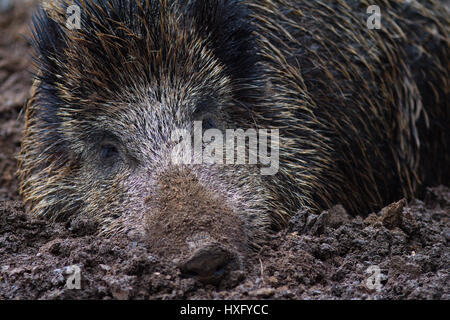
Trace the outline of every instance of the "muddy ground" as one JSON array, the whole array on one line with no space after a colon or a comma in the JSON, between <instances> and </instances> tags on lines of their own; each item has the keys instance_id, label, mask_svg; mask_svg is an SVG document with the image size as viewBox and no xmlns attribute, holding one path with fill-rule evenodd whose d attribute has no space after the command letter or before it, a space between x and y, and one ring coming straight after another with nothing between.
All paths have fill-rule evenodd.
<instances>
[{"instance_id":1,"label":"muddy ground","mask_svg":"<svg viewBox=\"0 0 450 320\"><path fill-rule=\"evenodd\" d=\"M160 258L141 245L125 239L100 239L93 236L91 226L82 220L52 225L25 215L23 206L17 193L16 166L14 156L19 150L23 119L20 111L26 100L31 82L29 49L24 36L28 34L27 26L33 1L15 0L12 8L0 7L0 61L0 299L182 299L450 299L450 189L443 186L429 189L425 199L406 202L402 200L366 217L350 217L340 205L316 216L300 212L292 219L288 228L272 237L270 244L249 258L247 270L234 273L218 286L204 285L191 278L182 278L174 263ZM78 266L81 276L81 289L69 289L67 283L72 273L70 266Z\"/></svg>"}]
</instances>

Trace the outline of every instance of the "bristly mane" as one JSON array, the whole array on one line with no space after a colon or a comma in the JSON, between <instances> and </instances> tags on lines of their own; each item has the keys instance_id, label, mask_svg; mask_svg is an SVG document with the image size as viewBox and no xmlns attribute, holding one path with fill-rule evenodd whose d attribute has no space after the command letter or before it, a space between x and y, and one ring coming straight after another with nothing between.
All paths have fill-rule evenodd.
<instances>
[{"instance_id":1,"label":"bristly mane","mask_svg":"<svg viewBox=\"0 0 450 320\"><path fill-rule=\"evenodd\" d=\"M181 64L191 58L189 53L176 48L177 43L169 42L180 35L171 33L195 30L191 36L203 40L202 45L213 51L216 57L225 67L227 73L233 81L235 99L245 104L260 99L262 93L254 88L260 87L261 72L258 65L259 59L252 21L247 6L238 0L188 1L122 0L101 1L97 0L75 0L68 4L63 3L46 10L40 9L33 19L34 37L32 43L37 53L41 72L38 76L49 96L56 96L55 88L63 81L76 80L72 78L62 80L57 77L72 72L74 78L77 71L95 70L98 76L87 77L83 74L84 83L78 87L67 88L74 92L80 90L79 95L92 94L95 90L82 91L88 84L104 90L106 88L112 91L135 85L136 78L141 78L149 84L150 77L158 76L158 64L151 61L151 53L160 50L162 60L169 55L176 55L176 63ZM71 3L81 7L81 26L80 30L70 31L64 26L67 18L66 9ZM124 63L132 62L141 67L138 74L120 75ZM72 57L76 54L88 55L91 65L75 66L68 59L82 62L84 57ZM171 26L177 25L177 30L170 30ZM172 18L179 21L167 21ZM76 70L67 70L68 66Z\"/></svg>"}]
</instances>

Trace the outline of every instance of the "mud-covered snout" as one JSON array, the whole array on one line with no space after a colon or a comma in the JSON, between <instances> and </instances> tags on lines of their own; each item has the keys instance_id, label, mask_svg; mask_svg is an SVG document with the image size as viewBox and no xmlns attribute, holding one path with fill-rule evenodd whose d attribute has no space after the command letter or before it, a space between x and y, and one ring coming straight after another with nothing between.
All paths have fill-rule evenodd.
<instances>
[{"instance_id":1,"label":"mud-covered snout","mask_svg":"<svg viewBox=\"0 0 450 320\"><path fill-rule=\"evenodd\" d=\"M188 277L197 277L200 281L208 283L214 283L220 281L228 273L233 270L239 269L241 265L239 254L216 243L212 243L199 248L192 253L188 258L179 263L179 266L183 276Z\"/></svg>"},{"instance_id":2,"label":"mud-covered snout","mask_svg":"<svg viewBox=\"0 0 450 320\"><path fill-rule=\"evenodd\" d=\"M179 267L183 276L190 277L195 277L204 282L214 283L227 275L229 271L241 268L248 249L248 231L244 222L238 211L230 206L227 199L222 193L207 187L190 170L176 170L172 169L158 179L157 186L147 200L148 212L145 219L146 239L153 252L175 261Z\"/></svg>"}]
</instances>

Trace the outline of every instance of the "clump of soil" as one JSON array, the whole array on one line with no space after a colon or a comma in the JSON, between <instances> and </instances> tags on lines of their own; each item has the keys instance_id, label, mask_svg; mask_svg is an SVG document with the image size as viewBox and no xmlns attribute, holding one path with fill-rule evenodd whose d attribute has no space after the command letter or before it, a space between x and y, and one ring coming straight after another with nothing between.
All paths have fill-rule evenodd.
<instances>
[{"instance_id":1,"label":"clump of soil","mask_svg":"<svg viewBox=\"0 0 450 320\"><path fill-rule=\"evenodd\" d=\"M29 34L27 28L33 1L13 1L13 6L0 13L0 65L0 299L261 299L265 298L278 299L450 299L450 251L447 244L450 239L450 189L443 186L428 189L426 199L408 202L401 200L365 217L348 215L344 208L338 205L318 215L299 212L293 217L287 229L271 236L266 247L248 258L246 270L235 272L218 286L204 285L192 278L183 278L175 263L161 258L144 245L120 237L108 239L93 236L96 227L83 220L52 224L26 215L23 205L17 193L16 166L15 156L19 150L23 124L20 111L27 98L31 84L29 48L23 35ZM80 290L73 274L80 274Z\"/></svg>"}]
</instances>

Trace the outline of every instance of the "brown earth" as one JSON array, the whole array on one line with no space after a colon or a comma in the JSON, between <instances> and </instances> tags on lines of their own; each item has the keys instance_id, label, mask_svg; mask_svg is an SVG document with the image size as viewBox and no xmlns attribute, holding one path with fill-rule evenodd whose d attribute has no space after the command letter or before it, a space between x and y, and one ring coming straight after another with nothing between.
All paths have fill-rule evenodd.
<instances>
[{"instance_id":1,"label":"brown earth","mask_svg":"<svg viewBox=\"0 0 450 320\"><path fill-rule=\"evenodd\" d=\"M450 237L450 189L446 187L429 188L425 199L408 202L402 200L366 217L350 217L340 205L316 215L299 212L294 216L286 230L272 236L269 246L251 256L246 271L236 272L218 286L205 286L191 278L183 278L174 263L160 258L143 245L119 238L103 239L92 235L94 228L83 220L74 220L65 224L52 224L26 216L17 192L16 167L14 156L19 150L23 120L20 111L26 100L31 82L29 48L25 39L33 0L15 0L13 8L3 9L0 1L0 69L0 299L247 299L450 299L450 252L448 244ZM77 264L81 272L81 290L69 289L66 285L71 273L69 267ZM379 269L379 288L369 288Z\"/></svg>"}]
</instances>

